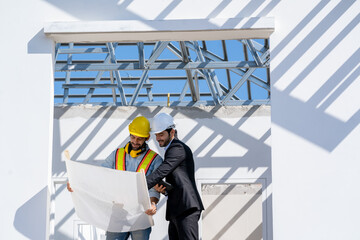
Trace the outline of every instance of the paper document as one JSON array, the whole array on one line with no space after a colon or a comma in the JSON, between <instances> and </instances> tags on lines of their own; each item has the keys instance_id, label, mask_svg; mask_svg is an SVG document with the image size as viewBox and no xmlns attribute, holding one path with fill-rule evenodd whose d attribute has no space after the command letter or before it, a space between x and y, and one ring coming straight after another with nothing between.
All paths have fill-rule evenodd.
<instances>
[{"instance_id":1,"label":"paper document","mask_svg":"<svg viewBox=\"0 0 360 240\"><path fill-rule=\"evenodd\" d=\"M150 208L150 203L148 191L144 173L140 173L116 170L103 167L95 166L77 162L67 159L66 164L67 171L70 184L73 190L72 197L76 213L80 219L90 224L107 231L114 232L125 232L143 229L153 226L153 218L143 212Z\"/></svg>"}]
</instances>

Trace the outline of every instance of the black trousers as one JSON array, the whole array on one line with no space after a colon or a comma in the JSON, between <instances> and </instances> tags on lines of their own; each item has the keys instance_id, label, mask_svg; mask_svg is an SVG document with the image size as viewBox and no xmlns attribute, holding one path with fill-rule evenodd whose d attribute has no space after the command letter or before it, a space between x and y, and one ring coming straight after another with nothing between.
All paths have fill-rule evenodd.
<instances>
[{"instance_id":1,"label":"black trousers","mask_svg":"<svg viewBox=\"0 0 360 240\"><path fill-rule=\"evenodd\" d=\"M168 232L169 238L169 240L198 240L199 238L198 221L200 217L201 211L194 208L195 209L190 209L173 219L170 219L169 224Z\"/></svg>"}]
</instances>

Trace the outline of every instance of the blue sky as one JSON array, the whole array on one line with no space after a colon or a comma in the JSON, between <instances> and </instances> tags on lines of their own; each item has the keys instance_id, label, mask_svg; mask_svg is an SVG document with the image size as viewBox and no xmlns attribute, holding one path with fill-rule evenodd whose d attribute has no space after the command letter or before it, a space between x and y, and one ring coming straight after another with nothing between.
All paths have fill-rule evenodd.
<instances>
[{"instance_id":1,"label":"blue sky","mask_svg":"<svg viewBox=\"0 0 360 240\"><path fill-rule=\"evenodd\" d=\"M184 86L185 80L168 81L160 80L152 80L153 86L152 93L180 93ZM229 61L239 61L244 60L243 44L237 40L226 40L227 52ZM138 50L136 45L126 46L118 46L116 49L116 58L119 60L138 60ZM185 70L153 70L149 72L149 77L162 76L186 76ZM206 46L208 50L222 58L224 57L221 41L206 41ZM104 60L107 54L105 53L97 54L73 54L72 60ZM268 99L267 91L255 84L251 83L251 89L252 99ZM228 86L225 69L217 69L215 72L219 80L224 86ZM133 78L141 76L142 71L120 71L120 76ZM71 77L91 77L95 78L97 72L83 72L71 72ZM245 83L237 92L236 95L244 100L248 99L247 87ZM158 59L178 59L170 50L166 48ZM256 69L254 75L266 81L266 69ZM199 86L200 92L210 93L205 80L199 80ZM65 90L61 87L64 82L55 82L55 94L63 94ZM92 98L89 103L100 102L113 102L112 98ZM70 94L86 94L89 89L70 89ZM153 49L153 45L145 45L145 59L148 59ZM230 71L231 82L233 86L240 78L240 76ZM112 89L96 89L94 94L111 94ZM67 54L59 54L57 60L67 60ZM70 98L69 102L81 103L83 99ZM65 77L65 72L56 72L54 77ZM196 53L190 50L190 58L194 61L196 58ZM133 93L134 88L126 88L124 93L129 94ZM56 98L54 103L62 103L62 98ZM170 95L170 101L175 101L179 98ZM137 101L147 101L147 98L138 97ZM202 97L201 100L212 100L211 96L207 97ZM260 39L256 41L263 45L265 40ZM164 101L164 98L154 98L155 101ZM183 101L191 101L191 97L185 97ZM105 72L102 77L109 77L109 72ZM82 81L80 82L71 81L71 83L92 83ZM124 83L137 83L137 81L124 81ZM146 93L146 89L142 89L139 94ZM178 42L172 42L175 46L179 48ZM253 60L252 55L248 53L249 60ZM75 46L75 48L83 48L86 46ZM101 81L101 83L110 83L110 81ZM68 48L68 46L63 46L60 48ZM104 46L92 46L95 47L106 47ZM126 98L129 102L130 97ZM186 93L190 93L189 89ZM202 46L201 40L199 43Z\"/></svg>"}]
</instances>

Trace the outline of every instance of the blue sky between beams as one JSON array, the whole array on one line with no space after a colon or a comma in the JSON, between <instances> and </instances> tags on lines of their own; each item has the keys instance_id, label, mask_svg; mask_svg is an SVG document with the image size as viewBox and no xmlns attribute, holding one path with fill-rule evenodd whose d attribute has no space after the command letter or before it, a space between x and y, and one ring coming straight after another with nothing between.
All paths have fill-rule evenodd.
<instances>
[{"instance_id":1,"label":"blue sky between beams","mask_svg":"<svg viewBox=\"0 0 360 240\"><path fill-rule=\"evenodd\" d=\"M153 85L152 89L153 93L181 93L186 80L167 81L161 80L152 80ZM229 61L239 61L244 60L243 44L237 40L226 40L227 53ZM118 46L116 49L116 59L138 60L138 50L136 45L129 45L125 46ZM148 77L161 76L186 76L185 70L151 70ZM72 60L104 60L107 54L105 53L97 54L72 54ZM221 41L206 41L207 50L223 58L224 56L222 48ZM252 99L267 99L268 95L267 91L251 82L251 89ZM225 69L217 69L215 71L219 81L228 88L228 84ZM71 77L90 77L95 78L97 72L92 71L84 72L71 72ZM140 77L143 71L120 71L121 77ZM159 57L158 59L178 59L170 50L166 48ZM241 88L237 91L236 95L242 99L248 99L247 87L244 83ZM254 75L266 81L266 70L260 68L255 70ZM54 82L55 94L63 94L64 89L62 87L63 82ZM144 45L145 59L148 59L153 49L154 45ZM210 92L205 80L199 81L200 92ZM70 94L86 94L89 89L70 89ZM112 98L99 98L95 99L91 99L88 103L97 102L112 102ZM111 94L111 89L95 89L94 94ZM230 76L233 86L240 78L240 76L230 71ZM67 60L67 54L59 54L57 60ZM56 72L54 77L65 77L65 72ZM190 50L190 58L194 61L196 58L196 53ZM135 90L132 88L128 88L124 90L126 94L131 94ZM80 103L84 100L74 98L70 101L76 103ZM136 101L147 101L148 99L140 96ZM256 41L263 45L265 40L256 38ZM179 98L170 95L170 101L175 101ZM211 96L207 97L201 97L201 100L212 100ZM102 77L110 77L109 72L105 72ZM191 97L185 97L183 101L191 101ZM55 103L61 103L63 99L55 99ZM177 47L180 49L178 42L171 42ZM252 55L248 53L249 60L253 61ZM142 89L139 94L145 94L146 90ZM164 101L164 99L158 99L154 98L155 101ZM134 81L123 81L129 83L137 83ZM63 46L60 48L68 48L68 46ZM100 83L111 83L102 81ZM78 83L73 81L70 83ZM131 100L128 96L127 100ZM201 40L199 43L202 46ZM190 93L189 88L187 93Z\"/></svg>"}]
</instances>

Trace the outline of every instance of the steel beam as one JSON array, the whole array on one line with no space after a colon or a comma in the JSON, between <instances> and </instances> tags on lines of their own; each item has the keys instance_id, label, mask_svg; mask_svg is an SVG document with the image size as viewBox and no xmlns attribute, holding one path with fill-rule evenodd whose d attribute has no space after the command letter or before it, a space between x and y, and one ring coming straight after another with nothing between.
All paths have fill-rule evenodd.
<instances>
[{"instance_id":1,"label":"steel beam","mask_svg":"<svg viewBox=\"0 0 360 240\"><path fill-rule=\"evenodd\" d=\"M157 105L158 101L154 101L154 97L166 98L168 93L153 93L151 80L185 80L184 85L179 92L171 93L172 97L178 97L177 101L172 101L171 106L187 104L193 105L202 101L203 96L213 101L204 101L208 104L234 105L254 103L251 96L250 81L264 89L268 92L270 98L270 82L264 81L252 74L257 68L266 68L266 74L269 75L269 52L268 41L263 45L256 41L243 39L239 41L248 47L247 53L251 53L254 57L249 62L247 58L236 61L228 61L226 42L221 39L223 58L207 50L206 41L202 41L202 47L199 46L199 42L179 41L179 45L168 41L148 43L141 42L129 43L113 43L72 45L69 49L60 48L61 44L55 44L55 56L62 54L68 54L68 59L56 61L55 72L66 72L65 77L55 79L55 81L62 81L64 92L62 96L64 103L69 104L69 97L84 98L83 103L87 103L91 98L112 97L113 105L126 105L141 106L149 104L150 106ZM123 45L136 45L138 50L138 59L116 59L114 46ZM171 76L149 77L150 70L183 70L187 76ZM86 54L94 53L96 58L96 54L108 53L104 61L96 60L74 59L73 54ZM242 100L235 94L241 87L247 81L249 101ZM97 71L96 77L72 77L71 71ZM120 71L142 71L141 76L129 77L120 77ZM174 54L175 59L158 59L166 47ZM69 88L88 88L90 92L86 94L69 94ZM220 82L216 75L215 69L226 69L227 85L225 79ZM199 84L200 79L205 80L210 93L200 93ZM149 59L145 59L144 45L149 44L154 46ZM113 94L94 94L95 89L106 88L111 90ZM240 80L231 82L230 71L240 76ZM149 102L137 102L138 97L147 97ZM125 93L124 88L135 88L134 93ZM109 71L110 76L102 78L104 71ZM137 82L133 84L124 84L123 80ZM185 97L191 96L191 102L184 101ZM115 88L119 88L119 93L115 93ZM117 102L117 97L120 97L122 102ZM192 59L194 52L197 57ZM144 88L146 92L139 93ZM84 46L84 48L74 47L75 46ZM80 84L73 82L84 81ZM79 76L92 76L88 74ZM126 99L131 99L127 104ZM121 99L121 91L124 93ZM101 47L106 44L107 48ZM116 78L117 84L113 83ZM92 99L92 104L96 103ZM163 102L166 106L167 101Z\"/></svg>"},{"instance_id":2,"label":"steel beam","mask_svg":"<svg viewBox=\"0 0 360 240\"><path fill-rule=\"evenodd\" d=\"M246 41L242 41L243 47L243 52L245 61L249 60L248 59L248 50ZM246 82L247 86L247 92L249 101L250 100L252 99L251 90L251 86L249 78Z\"/></svg>"},{"instance_id":3,"label":"steel beam","mask_svg":"<svg viewBox=\"0 0 360 240\"><path fill-rule=\"evenodd\" d=\"M92 53L96 54L101 53L107 53L110 51L106 48L74 48L72 49L61 49L59 50L59 54L87 54Z\"/></svg>"},{"instance_id":4,"label":"steel beam","mask_svg":"<svg viewBox=\"0 0 360 240\"><path fill-rule=\"evenodd\" d=\"M266 76L267 76L266 80L268 81L266 83L269 87L271 82L270 74L270 70L268 67L266 70ZM268 50L269 46L269 39L265 39L264 44L264 48L267 48ZM268 95L269 100L270 98L271 92L269 88Z\"/></svg>"},{"instance_id":5,"label":"steel beam","mask_svg":"<svg viewBox=\"0 0 360 240\"><path fill-rule=\"evenodd\" d=\"M173 81L180 80L187 80L187 77L185 76L153 76L148 78L150 79L148 80L165 81L171 80L170 81L175 80ZM95 79L91 77L72 77L71 80L76 81L92 81ZM139 77L122 77L122 80L127 81L137 81L141 78ZM55 80L57 82L61 82L65 81L65 78L60 77L56 77ZM101 78L101 81L109 81L112 79L109 77L105 77ZM203 80L205 78L199 78ZM197 70L192 70L195 71Z\"/></svg>"},{"instance_id":6,"label":"steel beam","mask_svg":"<svg viewBox=\"0 0 360 240\"><path fill-rule=\"evenodd\" d=\"M113 102L116 104L117 101L116 92L115 88L113 88L111 89L112 93ZM110 71L110 80L111 84L114 84L114 80L113 73L114 72Z\"/></svg>"},{"instance_id":7,"label":"steel beam","mask_svg":"<svg viewBox=\"0 0 360 240\"><path fill-rule=\"evenodd\" d=\"M229 92L220 103L222 105L227 103L231 98L239 89L242 85L248 78L256 69L257 68L251 68L247 70L247 71L242 77L236 84ZM262 62L266 62L267 58L269 54L269 50L263 54L260 58Z\"/></svg>"},{"instance_id":8,"label":"steel beam","mask_svg":"<svg viewBox=\"0 0 360 240\"><path fill-rule=\"evenodd\" d=\"M145 57L144 48L144 44L143 42L139 42L137 43L139 58L139 66L143 68L145 67ZM151 88L147 88L146 90L148 95L148 99L149 101L153 101L153 98ZM150 84L149 78L147 77L145 81L146 84Z\"/></svg>"},{"instance_id":9,"label":"steel beam","mask_svg":"<svg viewBox=\"0 0 360 240\"><path fill-rule=\"evenodd\" d=\"M225 40L220 41L222 42L222 46L224 57L224 61L228 61L227 49ZM228 88L231 89L232 87L230 73L229 69L226 69L226 73L228 85Z\"/></svg>"},{"instance_id":10,"label":"steel beam","mask_svg":"<svg viewBox=\"0 0 360 240\"><path fill-rule=\"evenodd\" d=\"M149 70L147 68L151 67L154 63L156 59L160 56L163 51L167 46L169 42L167 41L163 42L157 42L154 47L153 51L150 57L147 62L146 62L144 67L146 68L143 72L138 84L134 91L133 95L129 103L131 105L133 105L135 102L138 96L144 82L148 77L148 72Z\"/></svg>"},{"instance_id":11,"label":"steel beam","mask_svg":"<svg viewBox=\"0 0 360 240\"><path fill-rule=\"evenodd\" d=\"M170 42L169 41L159 42L161 41L157 42L152 53L150 57L146 62L145 67L147 67L153 64L158 57L160 56L163 51L167 46Z\"/></svg>"},{"instance_id":12,"label":"steel beam","mask_svg":"<svg viewBox=\"0 0 360 240\"><path fill-rule=\"evenodd\" d=\"M127 105L127 101L125 95L124 88L123 90L122 82L120 74L120 72L116 70L114 71L115 75L115 78L117 82L118 86L118 88L121 100L123 104L123 105ZM109 50L110 57L113 64L116 64L116 58L114 46L115 45L118 43L106 43L107 47Z\"/></svg>"},{"instance_id":13,"label":"steel beam","mask_svg":"<svg viewBox=\"0 0 360 240\"><path fill-rule=\"evenodd\" d=\"M261 44L256 41L252 41L254 46L256 50L257 51L258 51L263 54L263 53L267 51L268 49L267 47ZM242 39L240 40L237 41L244 43L242 44L246 44L246 43L245 39Z\"/></svg>"},{"instance_id":14,"label":"steel beam","mask_svg":"<svg viewBox=\"0 0 360 240\"><path fill-rule=\"evenodd\" d=\"M95 88L90 88L86 96L83 101L83 105L84 104L88 103L92 96L95 90ZM105 71L98 71L97 75L93 82L95 84L99 83L100 80L104 72ZM104 63L109 63L110 61L110 53L108 53L104 61Z\"/></svg>"},{"instance_id":15,"label":"steel beam","mask_svg":"<svg viewBox=\"0 0 360 240\"><path fill-rule=\"evenodd\" d=\"M215 90L213 84L214 82L209 72L205 70L203 73L207 82L208 86L213 98L214 102L217 103L219 102L219 100L215 92ZM195 53L196 51L197 56L201 62L205 62L205 59L202 53L199 45L197 41L194 41L193 44L195 48Z\"/></svg>"},{"instance_id":16,"label":"steel beam","mask_svg":"<svg viewBox=\"0 0 360 240\"><path fill-rule=\"evenodd\" d=\"M68 94L69 96L69 90L68 88L64 88L64 94L63 103L65 104L67 103L69 99ZM66 72L65 81L66 84L69 84L70 82L70 80L71 72ZM68 54L67 59L67 64L72 64L72 54ZM74 45L73 43L69 43L69 48L72 49Z\"/></svg>"},{"instance_id":17,"label":"steel beam","mask_svg":"<svg viewBox=\"0 0 360 240\"><path fill-rule=\"evenodd\" d=\"M176 63L154 63L149 66L145 69L144 68L140 68L139 63L101 64L56 64L55 71L59 72L66 71L121 71L144 70L175 70L198 69L228 69L251 68L263 68L268 67L266 64L258 66L255 61L231 61L227 62L202 62Z\"/></svg>"},{"instance_id":18,"label":"steel beam","mask_svg":"<svg viewBox=\"0 0 360 240\"><path fill-rule=\"evenodd\" d=\"M223 105L228 106L251 105L267 105L271 104L269 99L264 99L266 100L238 100L230 101ZM189 107L200 106L215 105L214 101L208 100L202 100L200 101L195 102L189 101L173 101L170 106L180 106ZM139 101L134 104L134 106L167 106L167 102L163 101L143 102ZM113 104L115 103L101 102L94 102L93 104L104 106L122 106L121 103ZM73 106L80 105L77 103L70 103L67 105ZM54 104L57 106L61 106L61 104ZM104 98L103 96L99 96L100 98Z\"/></svg>"},{"instance_id":19,"label":"steel beam","mask_svg":"<svg viewBox=\"0 0 360 240\"><path fill-rule=\"evenodd\" d=\"M195 102L199 100L196 95L196 91L193 80L192 73L190 69L187 69L186 71L188 86L190 87L191 97L192 95L192 100ZM179 44L180 44L182 59L184 63L186 63L190 62L187 49L184 42L182 41L180 41Z\"/></svg>"},{"instance_id":20,"label":"steel beam","mask_svg":"<svg viewBox=\"0 0 360 240\"><path fill-rule=\"evenodd\" d=\"M257 77L253 75L252 74L249 78L249 80L261 87L268 91L270 91L270 87L260 79ZM204 50L202 51L205 57L209 59L217 62L221 62L222 60L221 58L214 54L210 52ZM243 76L244 75L246 71L242 70L243 69L229 68L229 70L241 76ZM194 50L194 46L189 42L186 42L186 45ZM244 61L247 62L249 61Z\"/></svg>"},{"instance_id":21,"label":"steel beam","mask_svg":"<svg viewBox=\"0 0 360 240\"><path fill-rule=\"evenodd\" d=\"M110 94L95 94L94 93L93 98L109 98L113 96ZM155 92L154 97L160 97L167 98L168 94L168 93L156 93ZM72 98L82 98L86 96L85 94L73 94L69 96ZM199 94L201 95L199 96L205 96L210 97L212 93L208 93L204 92ZM181 93L170 93L172 97L180 97ZM147 95L146 93L142 93L137 96L139 97L147 97ZM53 97L58 98L60 98L64 96L60 94ZM187 97L190 97L191 95L192 94L188 93L184 95ZM125 97L130 97L133 95L130 93L125 95L127 96ZM115 96L120 97L119 93ZM133 104L136 105L136 103Z\"/></svg>"},{"instance_id":22,"label":"steel beam","mask_svg":"<svg viewBox=\"0 0 360 240\"><path fill-rule=\"evenodd\" d=\"M258 65L262 65L262 62L258 53L255 48L252 40L248 39L246 41L246 45L247 45L255 61Z\"/></svg>"},{"instance_id":23,"label":"steel beam","mask_svg":"<svg viewBox=\"0 0 360 240\"><path fill-rule=\"evenodd\" d=\"M56 42L55 47L54 61L55 63L58 56L61 44L62 43L57 43Z\"/></svg>"},{"instance_id":24,"label":"steel beam","mask_svg":"<svg viewBox=\"0 0 360 240\"><path fill-rule=\"evenodd\" d=\"M117 84L109 83L111 84L100 84L92 83L88 83L86 84L63 84L62 88L117 88ZM137 84L133 84L127 83L129 84L123 84L123 87L126 88L136 88ZM154 84L150 83L144 83L143 86L143 88L152 88Z\"/></svg>"},{"instance_id":25,"label":"steel beam","mask_svg":"<svg viewBox=\"0 0 360 240\"><path fill-rule=\"evenodd\" d=\"M182 59L182 55L180 50L175 47L172 43L169 43L167 47L172 53L180 59Z\"/></svg>"},{"instance_id":26,"label":"steel beam","mask_svg":"<svg viewBox=\"0 0 360 240\"><path fill-rule=\"evenodd\" d=\"M189 87L189 83L190 82L186 81L182 90L178 99L178 101L182 101L186 94L187 90ZM191 96L193 97L192 93Z\"/></svg>"}]
</instances>

